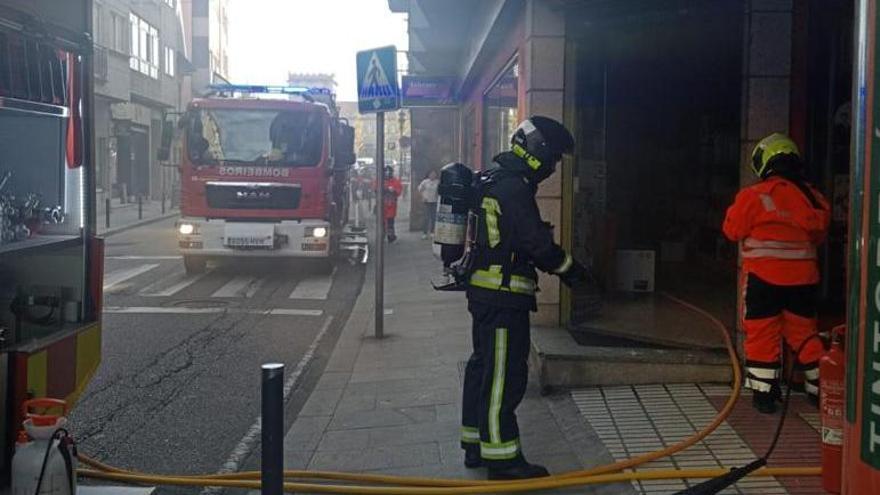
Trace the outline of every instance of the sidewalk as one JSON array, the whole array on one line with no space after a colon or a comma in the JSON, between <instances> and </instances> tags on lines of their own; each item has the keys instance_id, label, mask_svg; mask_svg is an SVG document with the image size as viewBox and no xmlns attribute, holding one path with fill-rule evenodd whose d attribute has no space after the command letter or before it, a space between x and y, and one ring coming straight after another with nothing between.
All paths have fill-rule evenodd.
<instances>
[{"instance_id":1,"label":"sidewalk","mask_svg":"<svg viewBox=\"0 0 880 495\"><path fill-rule=\"evenodd\" d=\"M121 204L118 199L113 199L110 208L110 224L108 229L106 222L106 205L104 201L98 202L96 218L98 234L103 235L109 235L145 224L176 216L180 213L177 208L171 208L170 202L166 199L164 213L161 201L144 200L140 214L137 202Z\"/></svg>"},{"instance_id":2,"label":"sidewalk","mask_svg":"<svg viewBox=\"0 0 880 495\"><path fill-rule=\"evenodd\" d=\"M386 296L385 338L379 342L373 338L374 267L369 266L364 288L320 380L285 438L285 467L289 469L336 470L440 477L485 479L485 470L469 470L463 467L463 454L459 447L461 385L464 366L470 352L470 322L463 293L439 293L430 288L430 276L438 272L439 261L432 256L430 241L420 241L418 233L399 232L399 241L386 247ZM541 397L534 379L518 412L524 453L530 461L546 465L554 474L612 462L612 457L580 413L569 394ZM631 484L612 486L580 487L543 493L614 494L634 494Z\"/></svg>"}]
</instances>

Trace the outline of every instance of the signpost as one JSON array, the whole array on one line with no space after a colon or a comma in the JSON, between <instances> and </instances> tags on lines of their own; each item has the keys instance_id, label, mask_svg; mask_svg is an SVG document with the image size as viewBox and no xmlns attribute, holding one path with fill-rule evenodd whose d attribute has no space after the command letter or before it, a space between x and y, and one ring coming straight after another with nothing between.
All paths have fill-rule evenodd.
<instances>
[{"instance_id":1,"label":"signpost","mask_svg":"<svg viewBox=\"0 0 880 495\"><path fill-rule=\"evenodd\" d=\"M384 331L384 246L385 230L384 207L384 112L397 110L400 106L400 90L397 80L396 47L388 46L358 52L356 57L358 85L358 105L360 113L376 113L376 168L377 200L376 217L377 222L376 237L375 312L375 338L382 338Z\"/></svg>"}]
</instances>

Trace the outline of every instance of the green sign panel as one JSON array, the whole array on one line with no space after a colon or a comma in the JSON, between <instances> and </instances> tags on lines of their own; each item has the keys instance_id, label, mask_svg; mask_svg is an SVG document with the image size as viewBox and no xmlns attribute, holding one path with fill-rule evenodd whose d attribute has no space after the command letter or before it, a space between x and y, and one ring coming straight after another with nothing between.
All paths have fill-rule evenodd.
<instances>
[{"instance_id":1,"label":"green sign panel","mask_svg":"<svg viewBox=\"0 0 880 495\"><path fill-rule=\"evenodd\" d=\"M868 216L868 233L862 232L862 236L867 235L867 243L862 256L866 257L867 273L867 282L865 308L865 325L863 336L864 359L859 364L864 377L861 395L861 456L863 461L880 470L880 140L875 132L870 132L871 145L871 155L866 158L871 164L868 174L869 182L863 198ZM873 122L870 122L870 129L876 129L880 122L876 121L880 113L880 75L876 71L873 75ZM860 104L857 126L864 137L865 127L863 109L865 95L862 73L864 69L860 67L858 100ZM858 361L857 357L850 354L849 361ZM849 379L855 382L856 375L850 375ZM864 169L855 177L864 176ZM853 353L859 348L855 346L850 348ZM859 272L853 267L853 274L857 276ZM854 210L860 206L856 200ZM861 140L856 136L855 141Z\"/></svg>"}]
</instances>

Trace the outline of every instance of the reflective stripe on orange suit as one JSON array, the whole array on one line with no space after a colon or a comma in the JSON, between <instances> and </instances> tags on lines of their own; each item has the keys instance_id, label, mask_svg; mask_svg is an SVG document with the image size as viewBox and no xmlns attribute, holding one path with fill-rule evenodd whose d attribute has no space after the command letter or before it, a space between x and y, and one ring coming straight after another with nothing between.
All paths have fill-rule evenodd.
<instances>
[{"instance_id":1,"label":"reflective stripe on orange suit","mask_svg":"<svg viewBox=\"0 0 880 495\"><path fill-rule=\"evenodd\" d=\"M778 365L780 339L784 338L794 348L816 330L815 308L807 296L820 280L815 248L825 239L830 221L830 210L826 199L816 190L809 186L819 206L815 208L803 192L794 184L780 177L771 177L739 192L734 203L728 210L723 226L724 233L729 239L741 243L744 301L743 328L746 334L744 348L747 360L757 366L754 370L757 374L762 367ZM806 345L799 359L800 363L811 366L821 357L822 347L818 341L814 340ZM750 298L748 280L761 283L761 297L778 297L779 301L760 301L764 307L755 310L755 294ZM788 301L793 296L804 300Z\"/></svg>"},{"instance_id":2,"label":"reflective stripe on orange suit","mask_svg":"<svg viewBox=\"0 0 880 495\"><path fill-rule=\"evenodd\" d=\"M817 190L810 188L823 209L814 209L802 192L793 183L778 177L772 177L739 191L734 203L728 210L723 226L724 233L730 240L743 243L747 240L770 242L801 243L814 249L825 240L830 220L830 210L826 200ZM819 272L815 257L796 259L784 259L780 257L750 257L745 255L749 250L743 246L743 272L753 273L767 282L778 285L802 285L819 283Z\"/></svg>"}]
</instances>

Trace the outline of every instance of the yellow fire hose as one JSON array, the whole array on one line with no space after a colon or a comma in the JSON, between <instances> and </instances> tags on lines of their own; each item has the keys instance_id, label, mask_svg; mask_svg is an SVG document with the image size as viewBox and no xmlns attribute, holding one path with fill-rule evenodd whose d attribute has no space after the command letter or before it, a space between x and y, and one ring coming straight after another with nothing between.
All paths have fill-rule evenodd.
<instances>
[{"instance_id":1,"label":"yellow fire hose","mask_svg":"<svg viewBox=\"0 0 880 495\"><path fill-rule=\"evenodd\" d=\"M507 492L522 492L594 484L647 480L712 478L727 473L728 469L670 469L633 472L619 472L680 452L703 440L722 424L731 413L739 397L742 386L742 373L734 345L725 325L705 310L664 292L665 297L708 319L721 332L730 360L734 380L730 397L711 423L687 439L664 449L629 459L589 469L570 472L543 478L513 481L494 481L447 479L322 471L288 470L284 472L285 479L315 480L333 483L284 482L284 490L289 492L322 493L364 495L376 494L395 495L456 495ZM92 469L79 469L78 474L85 477L127 483L151 485L201 486L253 489L261 488L260 471L202 475L154 475L119 469L80 454L79 460ZM767 477L784 476L821 476L821 467L779 467L759 469L750 475Z\"/></svg>"}]
</instances>

